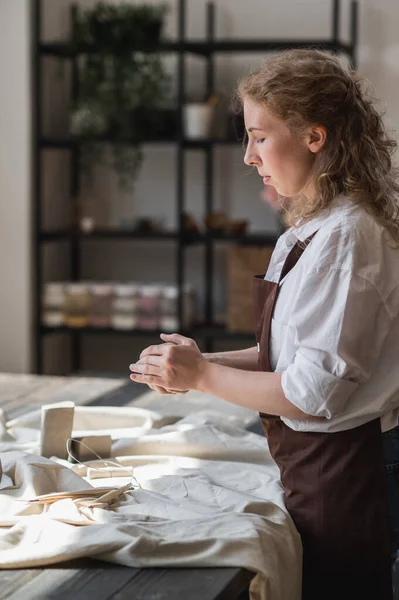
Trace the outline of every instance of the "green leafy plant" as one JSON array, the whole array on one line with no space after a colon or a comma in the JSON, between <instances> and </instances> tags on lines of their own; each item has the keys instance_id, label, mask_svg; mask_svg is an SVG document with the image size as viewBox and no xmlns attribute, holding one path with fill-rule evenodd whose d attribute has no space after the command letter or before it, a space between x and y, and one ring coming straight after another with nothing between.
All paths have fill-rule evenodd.
<instances>
[{"instance_id":1,"label":"green leafy plant","mask_svg":"<svg viewBox=\"0 0 399 600\"><path fill-rule=\"evenodd\" d=\"M82 141L81 150L82 165L87 170L97 163L104 161L108 155L123 187L131 187L138 173L142 160L141 142L162 133L163 120L160 116L170 101L170 78L166 73L161 59L162 41L161 33L166 12L166 6L133 5L128 3L112 4L98 2L93 8L78 12L70 43L72 51L78 55L79 79L77 95L72 108L72 133ZM96 138L102 138L112 143L110 155L103 146L95 142Z\"/></svg>"}]
</instances>

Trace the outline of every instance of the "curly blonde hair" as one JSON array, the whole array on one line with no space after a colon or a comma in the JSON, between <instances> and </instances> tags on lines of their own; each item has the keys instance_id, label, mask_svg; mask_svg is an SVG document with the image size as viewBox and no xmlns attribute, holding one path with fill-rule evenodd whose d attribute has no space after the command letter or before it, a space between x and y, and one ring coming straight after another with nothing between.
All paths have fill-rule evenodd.
<instances>
[{"instance_id":1,"label":"curly blonde hair","mask_svg":"<svg viewBox=\"0 0 399 600\"><path fill-rule=\"evenodd\" d=\"M398 144L388 136L381 117L376 108L370 85L355 72L343 66L338 58L319 50L293 50L282 52L267 59L259 70L244 77L239 83L237 91L241 106L246 98L268 107L274 115L284 120L293 134L301 135L309 125L320 125L326 128L327 138L323 149L316 154L311 177L316 194L312 199L301 194L293 200L287 214L287 221L291 225L299 220L303 222L314 217L327 207L338 194L344 194L352 201L363 205L370 214L387 229L395 244L399 245L399 187L396 180L397 170L392 163L392 155Z\"/></svg>"}]
</instances>

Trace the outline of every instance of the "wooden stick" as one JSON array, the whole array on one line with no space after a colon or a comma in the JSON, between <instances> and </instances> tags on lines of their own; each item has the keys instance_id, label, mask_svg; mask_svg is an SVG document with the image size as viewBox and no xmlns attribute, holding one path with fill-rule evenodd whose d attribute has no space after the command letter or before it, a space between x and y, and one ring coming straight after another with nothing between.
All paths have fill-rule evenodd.
<instances>
[{"instance_id":1,"label":"wooden stick","mask_svg":"<svg viewBox=\"0 0 399 600\"><path fill-rule=\"evenodd\" d=\"M89 507L98 507L100 508L99 504L104 504L108 505L110 504L126 492L132 489L130 482L129 484L125 485L113 490L109 491L95 500L94 501L90 500L86 500L78 501L78 504Z\"/></svg>"},{"instance_id":2,"label":"wooden stick","mask_svg":"<svg viewBox=\"0 0 399 600\"><path fill-rule=\"evenodd\" d=\"M103 487L99 488L91 488L83 490L79 490L66 492L56 492L54 493L41 495L27 501L29 503L37 503L50 504L57 501L64 499L74 499L85 498L89 497L99 498L105 494L109 493L118 489L114 487Z\"/></svg>"}]
</instances>

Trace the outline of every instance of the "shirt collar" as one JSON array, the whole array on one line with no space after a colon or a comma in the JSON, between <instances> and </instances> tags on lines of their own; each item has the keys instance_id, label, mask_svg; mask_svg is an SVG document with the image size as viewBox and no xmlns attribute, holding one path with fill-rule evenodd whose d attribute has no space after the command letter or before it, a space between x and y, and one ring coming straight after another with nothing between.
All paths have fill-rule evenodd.
<instances>
[{"instance_id":1,"label":"shirt collar","mask_svg":"<svg viewBox=\"0 0 399 600\"><path fill-rule=\"evenodd\" d=\"M328 221L333 218L336 218L337 214L341 212L344 206L348 206L349 200L343 196L337 196L331 203L329 207L321 211L317 216L301 225L293 227L289 230L291 236L295 236L296 240L303 242L308 238L315 233Z\"/></svg>"}]
</instances>

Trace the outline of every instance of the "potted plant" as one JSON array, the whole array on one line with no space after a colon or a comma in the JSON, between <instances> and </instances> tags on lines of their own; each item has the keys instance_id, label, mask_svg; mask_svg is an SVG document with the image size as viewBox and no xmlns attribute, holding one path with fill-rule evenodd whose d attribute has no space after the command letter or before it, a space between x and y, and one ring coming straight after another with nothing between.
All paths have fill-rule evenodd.
<instances>
[{"instance_id":1,"label":"potted plant","mask_svg":"<svg viewBox=\"0 0 399 600\"><path fill-rule=\"evenodd\" d=\"M73 29L70 42L72 51L78 55L79 80L77 94L72 107L71 132L82 141L81 159L84 167L89 170L94 164L107 159L106 147L96 142L99 138L111 142L111 164L116 171L122 186L131 186L138 173L142 158L141 144L144 140L161 136L165 120L160 116L170 102L170 78L166 73L161 59L162 41L162 29L166 12L166 6L133 5L129 3L111 4L99 1L93 8L79 11Z\"/></svg>"}]
</instances>

